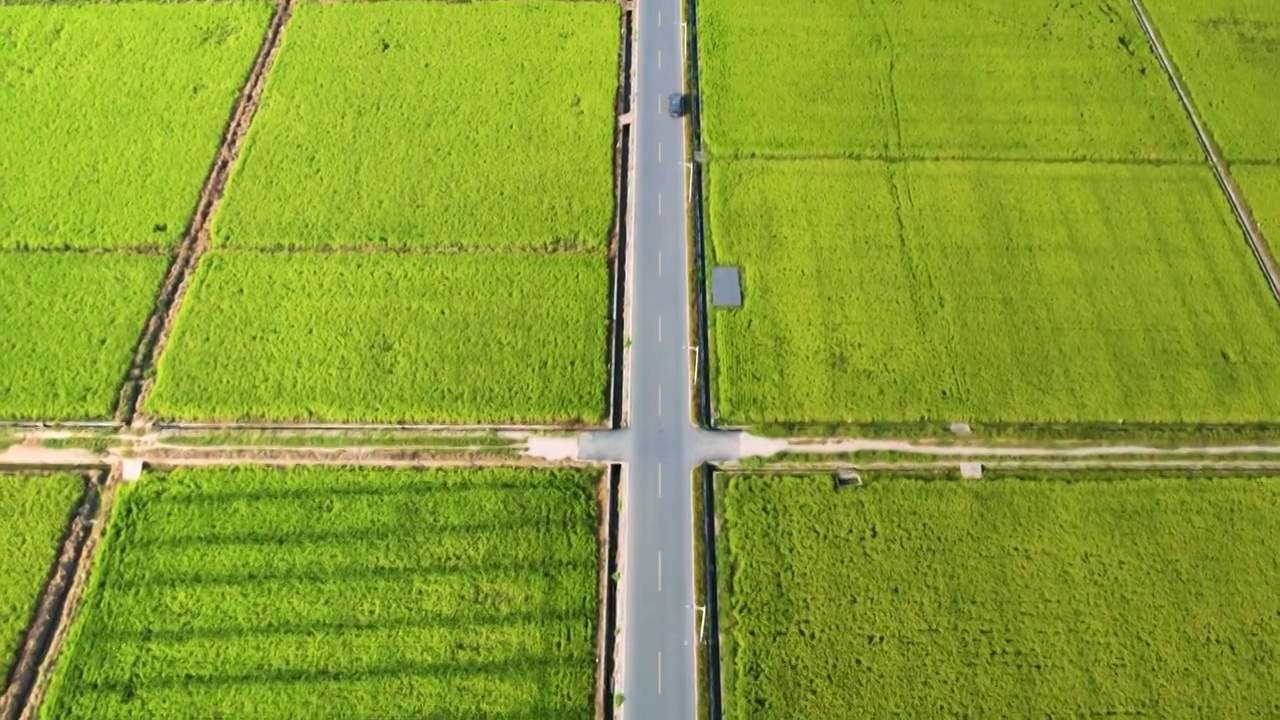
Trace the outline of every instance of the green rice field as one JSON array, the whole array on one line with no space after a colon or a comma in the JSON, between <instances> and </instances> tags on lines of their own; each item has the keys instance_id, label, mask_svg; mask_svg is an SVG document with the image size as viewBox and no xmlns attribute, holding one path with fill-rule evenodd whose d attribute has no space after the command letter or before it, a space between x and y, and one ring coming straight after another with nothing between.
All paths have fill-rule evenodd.
<instances>
[{"instance_id":1,"label":"green rice field","mask_svg":"<svg viewBox=\"0 0 1280 720\"><path fill-rule=\"evenodd\" d=\"M158 369L157 383L145 409L156 416L183 419L468 422L598 422L604 415L607 268L602 258L581 254L511 255L507 254L259 253L213 253L203 259Z\"/></svg>"},{"instance_id":2,"label":"green rice field","mask_svg":"<svg viewBox=\"0 0 1280 720\"><path fill-rule=\"evenodd\" d=\"M875 479L863 487L834 490L831 478L731 477L721 494L720 556L727 718L944 717L1270 717L1280 710L1280 565L1280 478L1244 478L1098 477L991 479L976 482Z\"/></svg>"},{"instance_id":3,"label":"green rice field","mask_svg":"<svg viewBox=\"0 0 1280 720\"><path fill-rule=\"evenodd\" d=\"M39 597L57 557L75 503L84 490L84 478L72 475L36 476L0 475L0 548L4 548L0 555L0 677L7 677Z\"/></svg>"},{"instance_id":4,"label":"green rice field","mask_svg":"<svg viewBox=\"0 0 1280 720\"><path fill-rule=\"evenodd\" d=\"M240 468L176 471L123 486L41 715L48 718L199 717L528 717L591 718L596 664L598 476L587 471L514 469L423 471Z\"/></svg>"},{"instance_id":5,"label":"green rice field","mask_svg":"<svg viewBox=\"0 0 1280 720\"><path fill-rule=\"evenodd\" d=\"M272 7L264 1L156 4L147 2L0 8L0 134L10 140L0 144L0 248L107 248L172 246L185 233L236 97L261 42Z\"/></svg>"},{"instance_id":6,"label":"green rice field","mask_svg":"<svg viewBox=\"0 0 1280 720\"><path fill-rule=\"evenodd\" d=\"M729 422L772 423L799 420L827 422L1243 422L1273 420L1280 411L1280 315L1208 168L990 163L737 162L712 167L710 225L716 261L741 266L746 300L742 310L714 312L719 412Z\"/></svg>"},{"instance_id":7,"label":"green rice field","mask_svg":"<svg viewBox=\"0 0 1280 720\"><path fill-rule=\"evenodd\" d=\"M1233 161L1252 160L1274 162L1280 160L1280 123L1276 123L1275 78L1280 75L1280 3L1262 0L1146 0L1145 5L1166 48L1184 81L1198 111L1227 158Z\"/></svg>"},{"instance_id":8,"label":"green rice field","mask_svg":"<svg viewBox=\"0 0 1280 720\"><path fill-rule=\"evenodd\" d=\"M604 249L612 223L613 118L618 69L618 5L610 3L498 2L471 3L303 3L295 11L215 228L216 243L229 247L308 248L342 246L460 248L490 247Z\"/></svg>"},{"instance_id":9,"label":"green rice field","mask_svg":"<svg viewBox=\"0 0 1280 720\"><path fill-rule=\"evenodd\" d=\"M802 3L768 0L705 0L699 4L699 40L706 141L713 156L829 156L951 158L1202 160L1196 140L1126 0L1069 3L1046 0L903 0L892 4L870 0L818 0Z\"/></svg>"},{"instance_id":10,"label":"green rice field","mask_svg":"<svg viewBox=\"0 0 1280 720\"><path fill-rule=\"evenodd\" d=\"M746 306L711 314L716 414L728 424L933 427L959 421L994 426L1267 423L1280 415L1279 315L1269 290L1128 0L1073 3L970 0L946 4L916 0L893 4L820 0L800 13L792 3L701 3L700 58L703 72L709 232L713 263L741 267ZM1248 0L1198 0L1157 4L1156 16L1253 18L1233 24L1253 63L1223 89L1242 96L1249 81L1260 89L1270 11ZM1265 231L1278 197L1268 169L1236 166ZM1231 112L1250 114L1250 99Z\"/></svg>"},{"instance_id":11,"label":"green rice field","mask_svg":"<svg viewBox=\"0 0 1280 720\"><path fill-rule=\"evenodd\" d=\"M0 419L85 419L110 417L169 259L161 255L22 252L0 251L0 366Z\"/></svg>"},{"instance_id":12,"label":"green rice field","mask_svg":"<svg viewBox=\"0 0 1280 720\"><path fill-rule=\"evenodd\" d=\"M1244 193L1253 215L1265 236L1270 240L1273 253L1276 247L1280 247L1280 165L1234 165L1231 169L1232 175Z\"/></svg>"}]
</instances>

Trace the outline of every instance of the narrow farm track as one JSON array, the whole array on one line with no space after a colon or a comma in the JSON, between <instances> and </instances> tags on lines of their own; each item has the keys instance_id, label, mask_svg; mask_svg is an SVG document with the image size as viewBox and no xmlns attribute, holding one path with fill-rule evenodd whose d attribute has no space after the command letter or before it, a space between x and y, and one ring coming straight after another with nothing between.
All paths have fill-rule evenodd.
<instances>
[{"instance_id":1,"label":"narrow farm track","mask_svg":"<svg viewBox=\"0 0 1280 720\"><path fill-rule=\"evenodd\" d=\"M164 349L199 259L208 248L211 222L222 197L230 171L238 156L245 136L259 105L267 74L278 51L284 28L292 14L295 0L281 0L272 17L244 88L237 101L205 183L201 190L194 214L162 284L154 307L136 347L133 360L120 392L115 413L116 421L125 425L133 423L149 392L154 379L147 376Z\"/></svg>"},{"instance_id":2,"label":"narrow farm track","mask_svg":"<svg viewBox=\"0 0 1280 720\"><path fill-rule=\"evenodd\" d=\"M1280 274L1266 241L1243 196L1231 175L1228 167L1209 131L1198 115L1172 61L1147 14L1142 0L1129 0L1146 36L1195 131L1199 142L1213 169L1218 182L1226 196L1276 300L1280 303Z\"/></svg>"}]
</instances>

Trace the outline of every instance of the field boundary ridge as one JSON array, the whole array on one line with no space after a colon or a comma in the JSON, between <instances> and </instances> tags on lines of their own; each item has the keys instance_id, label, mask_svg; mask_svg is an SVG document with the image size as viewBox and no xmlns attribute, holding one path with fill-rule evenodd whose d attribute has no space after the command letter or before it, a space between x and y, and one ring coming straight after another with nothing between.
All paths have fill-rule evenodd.
<instances>
[{"instance_id":1,"label":"field boundary ridge","mask_svg":"<svg viewBox=\"0 0 1280 720\"><path fill-rule=\"evenodd\" d=\"M123 424L131 424L148 396L154 378L149 376L165 347L199 259L208 248L212 220L250 124L259 105L269 69L280 46L284 28L290 18L296 0L281 0L276 6L245 84L237 100L198 200L193 217L162 284L154 306L135 349L134 357L118 397L115 418Z\"/></svg>"},{"instance_id":2,"label":"field boundary ridge","mask_svg":"<svg viewBox=\"0 0 1280 720\"><path fill-rule=\"evenodd\" d=\"M1280 440L1280 422L1208 423L1046 422L967 423L963 433L957 433L950 423L942 421L907 422L832 422L769 422L726 425L719 428L747 431L760 436L783 439L830 440L849 439L878 440L929 441L951 445L970 445L996 442L1007 443L1053 442L1061 443L1160 442L1171 446L1200 441L1239 441Z\"/></svg>"}]
</instances>

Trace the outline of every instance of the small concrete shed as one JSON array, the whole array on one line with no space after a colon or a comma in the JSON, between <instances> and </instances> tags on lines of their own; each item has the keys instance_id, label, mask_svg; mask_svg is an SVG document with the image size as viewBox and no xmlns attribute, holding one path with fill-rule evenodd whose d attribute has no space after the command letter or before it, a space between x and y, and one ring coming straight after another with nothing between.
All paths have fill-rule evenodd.
<instances>
[{"instance_id":1,"label":"small concrete shed","mask_svg":"<svg viewBox=\"0 0 1280 720\"><path fill-rule=\"evenodd\" d=\"M713 307L737 308L742 306L742 294L739 271L737 267L725 266L713 267L711 279L711 298Z\"/></svg>"}]
</instances>

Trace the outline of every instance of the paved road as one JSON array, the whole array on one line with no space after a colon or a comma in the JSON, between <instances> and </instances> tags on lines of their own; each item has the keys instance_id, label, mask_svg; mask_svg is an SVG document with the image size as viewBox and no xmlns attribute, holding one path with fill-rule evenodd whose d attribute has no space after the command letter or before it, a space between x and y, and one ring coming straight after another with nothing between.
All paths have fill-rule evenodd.
<instances>
[{"instance_id":1,"label":"paved road","mask_svg":"<svg viewBox=\"0 0 1280 720\"><path fill-rule=\"evenodd\" d=\"M621 615L623 716L629 720L694 720L697 700L696 635L694 596L692 473L700 437L691 415L688 269L686 237L686 148L684 119L669 116L668 96L683 91L683 47L679 0L640 0L637 4L634 184L634 225L632 229L630 431L624 435L629 463L623 482L624 549Z\"/></svg>"}]
</instances>

